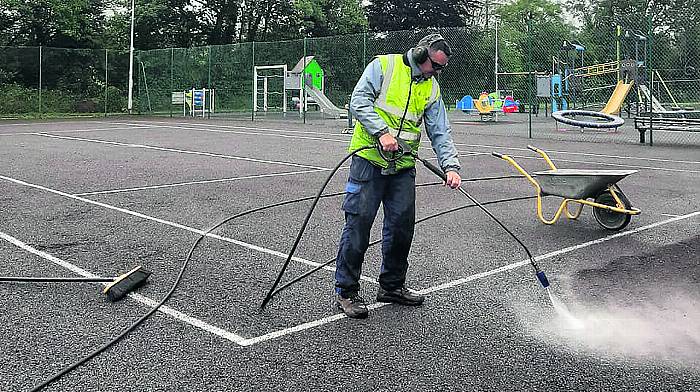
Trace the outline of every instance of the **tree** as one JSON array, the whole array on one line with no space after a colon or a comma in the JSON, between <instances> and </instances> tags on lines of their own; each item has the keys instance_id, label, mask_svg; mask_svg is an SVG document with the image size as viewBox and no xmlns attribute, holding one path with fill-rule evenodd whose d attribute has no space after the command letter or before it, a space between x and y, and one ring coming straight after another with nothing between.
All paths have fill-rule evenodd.
<instances>
[{"instance_id":1,"label":"tree","mask_svg":"<svg viewBox=\"0 0 700 392\"><path fill-rule=\"evenodd\" d=\"M40 45L71 48L80 47L84 48L97 47L98 39L104 28L104 17L103 12L105 5L104 0L45 0L35 1L13 0L3 0L2 17L0 21L3 31L0 44L16 46L22 45L29 46L36 46Z\"/></svg>"},{"instance_id":2,"label":"tree","mask_svg":"<svg viewBox=\"0 0 700 392\"><path fill-rule=\"evenodd\" d=\"M532 69L538 71L544 71L551 68L552 56L556 56L564 40L573 40L573 27L565 22L561 6L550 0L519 0L511 4L500 7L496 10L500 16L499 41L501 71L526 71L527 49L532 43ZM530 18L530 25L531 29L528 33L528 18Z\"/></svg>"},{"instance_id":3,"label":"tree","mask_svg":"<svg viewBox=\"0 0 700 392\"><path fill-rule=\"evenodd\" d=\"M365 31L368 24L361 6L357 0L299 0L295 2L295 8L302 25L301 30L304 35L316 37L335 35L341 35Z\"/></svg>"},{"instance_id":4,"label":"tree","mask_svg":"<svg viewBox=\"0 0 700 392\"><path fill-rule=\"evenodd\" d=\"M171 47L188 47L194 45L202 45L206 42L199 19L200 15L191 8L189 0L135 0L134 44L136 49L149 49ZM130 7L121 9L107 20L103 45L107 47L125 49L129 47L130 39L130 20L131 14L130 1L126 1Z\"/></svg>"},{"instance_id":5,"label":"tree","mask_svg":"<svg viewBox=\"0 0 700 392\"><path fill-rule=\"evenodd\" d=\"M432 27L449 27L466 26L470 20L472 7L481 7L471 0L417 0L413 1L401 0L372 0L366 9L370 29L374 31L384 31L403 30Z\"/></svg>"},{"instance_id":6,"label":"tree","mask_svg":"<svg viewBox=\"0 0 700 392\"><path fill-rule=\"evenodd\" d=\"M239 39L240 42L246 41L250 42L257 41L280 40L299 37L298 32L295 26L293 5L290 0L270 0L263 2L253 0L249 0L245 2L241 23L241 29Z\"/></svg>"}]
</instances>

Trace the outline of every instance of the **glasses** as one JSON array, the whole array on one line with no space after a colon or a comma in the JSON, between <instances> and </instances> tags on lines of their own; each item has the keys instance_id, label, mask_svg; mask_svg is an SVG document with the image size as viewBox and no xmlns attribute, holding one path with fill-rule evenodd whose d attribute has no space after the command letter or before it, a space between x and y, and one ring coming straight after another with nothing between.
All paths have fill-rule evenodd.
<instances>
[{"instance_id":1,"label":"glasses","mask_svg":"<svg viewBox=\"0 0 700 392\"><path fill-rule=\"evenodd\" d=\"M428 58L430 60L432 68L436 71L439 71L443 69L447 66L447 63L443 64L438 63L433 60L429 55Z\"/></svg>"}]
</instances>

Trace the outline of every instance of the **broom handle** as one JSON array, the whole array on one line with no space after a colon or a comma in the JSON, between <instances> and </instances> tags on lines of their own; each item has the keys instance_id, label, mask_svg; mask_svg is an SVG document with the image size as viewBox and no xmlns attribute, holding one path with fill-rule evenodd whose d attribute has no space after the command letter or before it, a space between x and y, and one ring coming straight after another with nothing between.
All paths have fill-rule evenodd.
<instances>
[{"instance_id":1,"label":"broom handle","mask_svg":"<svg viewBox=\"0 0 700 392\"><path fill-rule=\"evenodd\" d=\"M113 282L115 278L111 278L97 277L93 278L85 277L0 277L0 282Z\"/></svg>"}]
</instances>

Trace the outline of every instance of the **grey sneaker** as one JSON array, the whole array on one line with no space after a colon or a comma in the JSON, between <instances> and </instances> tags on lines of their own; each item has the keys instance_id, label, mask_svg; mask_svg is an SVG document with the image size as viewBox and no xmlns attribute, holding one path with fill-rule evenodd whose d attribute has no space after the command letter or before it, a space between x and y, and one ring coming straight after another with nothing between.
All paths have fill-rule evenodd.
<instances>
[{"instance_id":1,"label":"grey sneaker","mask_svg":"<svg viewBox=\"0 0 700 392\"><path fill-rule=\"evenodd\" d=\"M411 293L407 288L403 287L393 290L387 290L380 287L378 291L376 299L378 302L382 302L395 303L403 305L412 306L417 306L421 305L424 301L425 297L423 295L415 294Z\"/></svg>"},{"instance_id":2,"label":"grey sneaker","mask_svg":"<svg viewBox=\"0 0 700 392\"><path fill-rule=\"evenodd\" d=\"M357 294L353 294L348 299L339 294L337 294L335 300L336 305L338 309L342 310L349 318L353 318L362 319L368 317L368 310L363 298Z\"/></svg>"}]
</instances>

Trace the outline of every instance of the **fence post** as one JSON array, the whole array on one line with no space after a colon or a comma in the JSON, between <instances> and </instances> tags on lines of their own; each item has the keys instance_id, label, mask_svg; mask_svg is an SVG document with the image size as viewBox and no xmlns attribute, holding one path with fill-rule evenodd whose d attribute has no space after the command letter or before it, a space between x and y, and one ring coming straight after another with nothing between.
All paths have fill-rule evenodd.
<instances>
[{"instance_id":1,"label":"fence post","mask_svg":"<svg viewBox=\"0 0 700 392\"><path fill-rule=\"evenodd\" d=\"M210 99L211 97L211 49L211 45L208 45L208 75L207 88L210 92ZM207 113L207 118L210 119L211 117L211 111L210 109ZM206 94L204 94L204 101L206 104ZM204 107L203 110L206 110L206 107ZM211 101L210 104L211 106Z\"/></svg>"},{"instance_id":2,"label":"fence post","mask_svg":"<svg viewBox=\"0 0 700 392\"><path fill-rule=\"evenodd\" d=\"M527 97L529 107L528 114L528 138L532 138L532 123L533 101L532 93L533 83L532 55L532 35L531 37L532 26L531 22L532 18L532 14L529 10L526 15L527 25L528 54L528 99Z\"/></svg>"},{"instance_id":3,"label":"fence post","mask_svg":"<svg viewBox=\"0 0 700 392\"><path fill-rule=\"evenodd\" d=\"M301 79L303 95L303 123L306 124L307 101L306 90L306 78L305 69L307 65L306 61L307 59L307 39L305 36L303 39L303 59L304 67L302 71Z\"/></svg>"},{"instance_id":4,"label":"fence post","mask_svg":"<svg viewBox=\"0 0 700 392\"><path fill-rule=\"evenodd\" d=\"M171 99L171 103L169 106L169 112L171 119L173 116L173 110L172 112L173 106L172 102L173 84L173 79L174 59L174 48L171 47L171 51L170 72L170 87ZM183 96L183 101L185 98L183 94Z\"/></svg>"},{"instance_id":5,"label":"fence post","mask_svg":"<svg viewBox=\"0 0 700 392\"><path fill-rule=\"evenodd\" d=\"M40 119L42 116L42 47L40 44L39 49L39 67L38 100L38 115Z\"/></svg>"},{"instance_id":6,"label":"fence post","mask_svg":"<svg viewBox=\"0 0 700 392\"><path fill-rule=\"evenodd\" d=\"M617 81L621 80L621 72L620 68L621 54L621 50L620 48L621 44L620 39L621 41L621 25L618 24L616 27L616 49L617 71Z\"/></svg>"},{"instance_id":7,"label":"fence post","mask_svg":"<svg viewBox=\"0 0 700 392\"><path fill-rule=\"evenodd\" d=\"M105 49L105 98L104 109L105 111L104 116L107 117L107 113L108 107L107 103L108 101L108 49Z\"/></svg>"},{"instance_id":8,"label":"fence post","mask_svg":"<svg viewBox=\"0 0 700 392\"><path fill-rule=\"evenodd\" d=\"M255 41L252 41L252 61L251 72L253 88L252 87L251 102L251 121L255 121L255 104L256 84L257 82L255 76Z\"/></svg>"},{"instance_id":9,"label":"fence post","mask_svg":"<svg viewBox=\"0 0 700 392\"><path fill-rule=\"evenodd\" d=\"M653 12L652 3L651 0L648 4L648 35L647 33L648 41L648 61L647 65L648 75L648 79L650 84L649 91L650 98L649 101L649 145L653 147L653 96L654 92L653 79L653 66L652 62L653 48L653 18L652 20Z\"/></svg>"}]
</instances>

